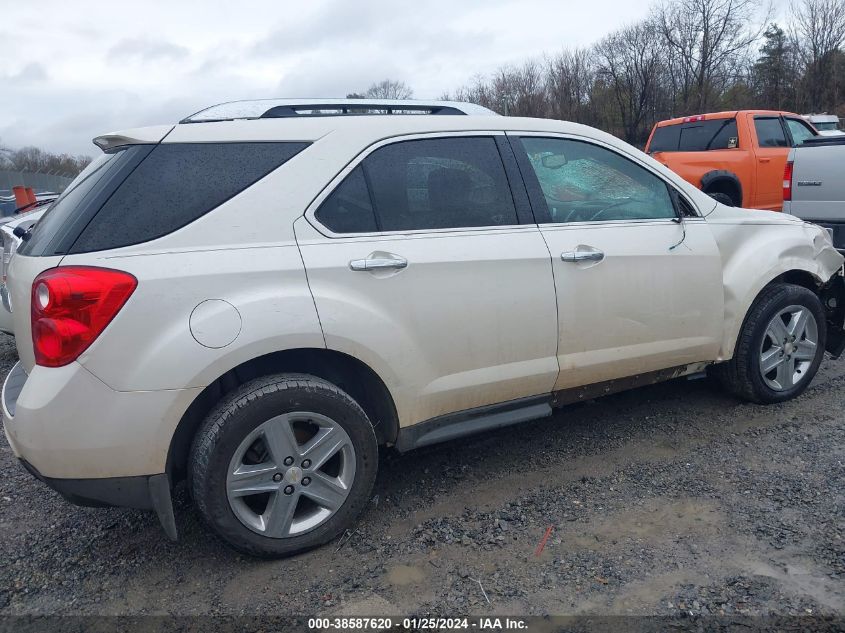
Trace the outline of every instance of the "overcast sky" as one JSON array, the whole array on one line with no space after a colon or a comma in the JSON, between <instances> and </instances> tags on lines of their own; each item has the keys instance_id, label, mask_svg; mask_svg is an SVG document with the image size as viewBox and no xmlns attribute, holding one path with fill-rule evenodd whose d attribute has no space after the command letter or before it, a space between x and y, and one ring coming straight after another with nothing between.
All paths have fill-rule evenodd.
<instances>
[{"instance_id":1,"label":"overcast sky","mask_svg":"<svg viewBox=\"0 0 845 633\"><path fill-rule=\"evenodd\" d=\"M101 133L143 125L173 122L207 105L228 100L263 97L343 96L387 77L408 82L417 98L434 98L500 66L570 46L587 45L614 29L645 16L648 5L640 0L314 0L303 2L240 0L101 2L81 0L5 0L0 25L0 143L10 146L34 145L53 151L93 154L97 152L90 139Z\"/></svg>"}]
</instances>

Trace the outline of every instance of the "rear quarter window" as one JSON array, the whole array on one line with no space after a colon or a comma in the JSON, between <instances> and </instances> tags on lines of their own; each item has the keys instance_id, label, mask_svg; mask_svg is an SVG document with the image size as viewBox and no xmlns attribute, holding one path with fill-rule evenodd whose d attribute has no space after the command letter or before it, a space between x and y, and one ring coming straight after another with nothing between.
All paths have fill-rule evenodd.
<instances>
[{"instance_id":1,"label":"rear quarter window","mask_svg":"<svg viewBox=\"0 0 845 633\"><path fill-rule=\"evenodd\" d=\"M166 235L196 220L265 176L305 148L307 143L281 142L237 142L233 143L178 143L157 145L114 191L79 235L69 252L78 253L117 248L149 241Z\"/></svg>"},{"instance_id":2,"label":"rear quarter window","mask_svg":"<svg viewBox=\"0 0 845 633\"><path fill-rule=\"evenodd\" d=\"M648 152L697 151L704 151L739 148L736 119L716 119L683 123L656 128L652 141L648 148Z\"/></svg>"}]
</instances>

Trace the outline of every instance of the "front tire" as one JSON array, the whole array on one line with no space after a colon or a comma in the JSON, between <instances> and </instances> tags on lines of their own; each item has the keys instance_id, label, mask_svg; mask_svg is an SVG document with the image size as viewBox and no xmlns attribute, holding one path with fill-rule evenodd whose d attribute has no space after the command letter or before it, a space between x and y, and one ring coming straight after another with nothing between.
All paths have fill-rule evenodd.
<instances>
[{"instance_id":1,"label":"front tire","mask_svg":"<svg viewBox=\"0 0 845 633\"><path fill-rule=\"evenodd\" d=\"M810 290L793 284L779 283L765 288L750 309L739 336L733 359L711 368L711 373L728 391L745 400L766 404L786 401L800 395L807 387L817 372L824 355L826 336L824 309L819 298Z\"/></svg>"},{"instance_id":2,"label":"front tire","mask_svg":"<svg viewBox=\"0 0 845 633\"><path fill-rule=\"evenodd\" d=\"M268 558L283 557L322 545L344 531L364 509L377 473L378 449L375 434L366 414L352 398L332 384L310 375L281 374L252 380L224 398L202 424L191 447L189 483L194 501L204 521L233 548L250 555Z\"/></svg>"}]
</instances>

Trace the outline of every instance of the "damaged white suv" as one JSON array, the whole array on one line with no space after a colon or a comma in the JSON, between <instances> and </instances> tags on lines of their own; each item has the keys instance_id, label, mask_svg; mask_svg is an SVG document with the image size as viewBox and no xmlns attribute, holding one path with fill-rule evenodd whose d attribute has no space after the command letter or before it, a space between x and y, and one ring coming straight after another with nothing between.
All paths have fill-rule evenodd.
<instances>
[{"instance_id":1,"label":"damaged white suv","mask_svg":"<svg viewBox=\"0 0 845 633\"><path fill-rule=\"evenodd\" d=\"M285 555L324 543L346 529L365 506L376 474L380 444L402 451L551 414L560 405L707 369L735 395L759 403L781 402L804 391L827 351L837 357L845 347L843 264L826 231L787 215L724 207L640 151L601 131L567 122L494 116L479 106L451 103L341 101L247 101L214 106L173 125L124 131L94 139L103 152L32 229L10 263L9 282L20 361L5 380L2 397L5 432L14 452L28 470L73 502L155 509L168 535L176 536L170 489L185 478L199 513L213 530L236 549L259 556Z\"/></svg>"}]
</instances>

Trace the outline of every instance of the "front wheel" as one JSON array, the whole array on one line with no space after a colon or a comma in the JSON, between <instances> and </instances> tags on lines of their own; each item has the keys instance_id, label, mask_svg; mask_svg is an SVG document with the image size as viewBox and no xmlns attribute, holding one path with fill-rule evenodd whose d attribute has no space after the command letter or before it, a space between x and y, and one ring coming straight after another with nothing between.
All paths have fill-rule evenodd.
<instances>
[{"instance_id":1,"label":"front wheel","mask_svg":"<svg viewBox=\"0 0 845 633\"><path fill-rule=\"evenodd\" d=\"M712 368L712 372L725 388L739 397L756 403L773 403L793 399L805 390L818 370L824 355L826 336L824 309L819 298L808 289L790 284L775 284L765 289L751 307L739 336L733 359Z\"/></svg>"},{"instance_id":2,"label":"front wheel","mask_svg":"<svg viewBox=\"0 0 845 633\"><path fill-rule=\"evenodd\" d=\"M206 419L194 440L190 461L190 488L199 512L207 524L235 549L254 556L281 557L321 545L335 537L349 526L366 505L377 471L378 449L374 431L366 415L353 399L330 383L309 375L281 374L251 381L226 397Z\"/></svg>"}]
</instances>

